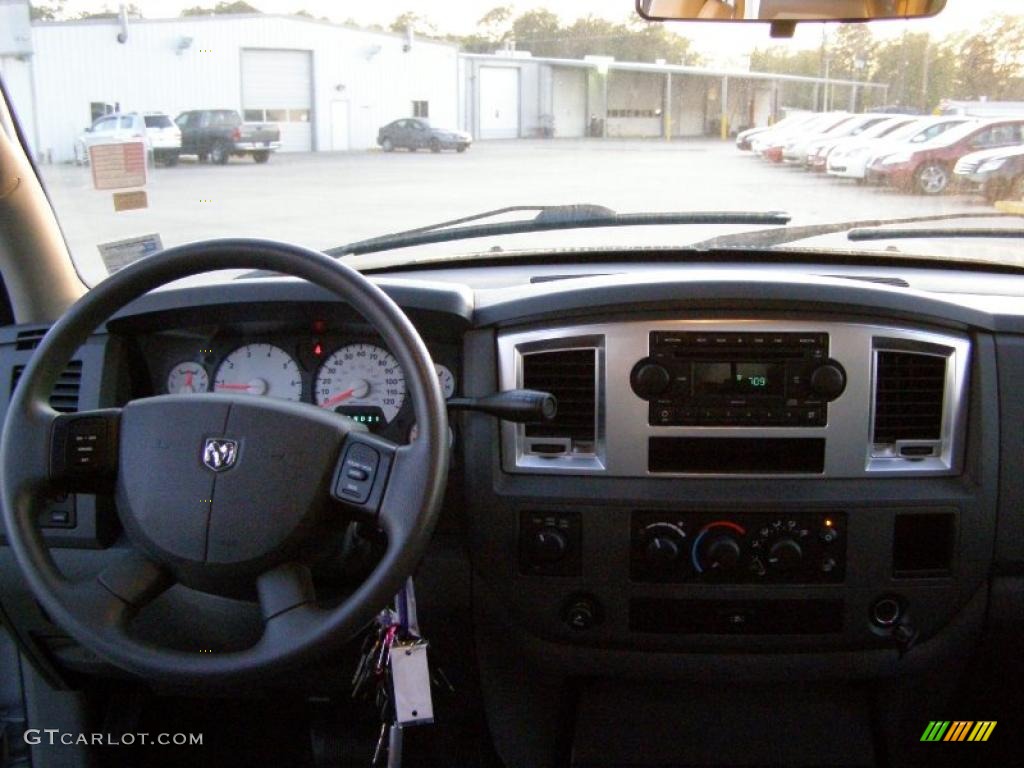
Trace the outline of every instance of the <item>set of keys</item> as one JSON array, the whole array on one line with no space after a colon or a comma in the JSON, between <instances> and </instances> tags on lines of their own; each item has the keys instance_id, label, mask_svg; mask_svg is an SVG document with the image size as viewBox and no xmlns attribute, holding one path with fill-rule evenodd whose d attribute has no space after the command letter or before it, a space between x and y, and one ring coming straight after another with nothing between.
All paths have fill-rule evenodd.
<instances>
[{"instance_id":1,"label":"set of keys","mask_svg":"<svg viewBox=\"0 0 1024 768\"><path fill-rule=\"evenodd\" d=\"M411 577L396 597L395 608L382 611L375 620L375 625L365 640L360 658L352 679L352 699L373 699L382 723L370 767L400 768L404 727L433 723L432 684L442 684L454 692L450 683L438 667L436 676L432 676L427 657L428 642L421 636L417 618L414 588Z\"/></svg>"}]
</instances>

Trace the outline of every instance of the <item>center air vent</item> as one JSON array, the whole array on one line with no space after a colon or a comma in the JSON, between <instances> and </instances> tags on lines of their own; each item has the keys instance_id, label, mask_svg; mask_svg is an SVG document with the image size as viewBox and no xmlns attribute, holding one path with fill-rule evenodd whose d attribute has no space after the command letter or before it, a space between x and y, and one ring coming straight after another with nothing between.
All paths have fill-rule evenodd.
<instances>
[{"instance_id":1,"label":"center air vent","mask_svg":"<svg viewBox=\"0 0 1024 768\"><path fill-rule=\"evenodd\" d=\"M548 350L522 354L523 387L548 392L554 395L558 402L557 417L549 422L525 425L525 435L529 438L546 438L567 440L574 452L592 453L597 439L597 364L595 347L564 350ZM532 441L540 452L544 450L542 441Z\"/></svg>"},{"instance_id":2,"label":"center air vent","mask_svg":"<svg viewBox=\"0 0 1024 768\"><path fill-rule=\"evenodd\" d=\"M50 404L57 412L70 413L78 410L82 371L82 361L71 361L59 377L50 398ZM14 366L12 374L11 392L15 388L24 370L25 365Z\"/></svg>"},{"instance_id":3,"label":"center air vent","mask_svg":"<svg viewBox=\"0 0 1024 768\"><path fill-rule=\"evenodd\" d=\"M947 357L943 355L903 351L878 351L876 363L876 384L873 441L876 445L891 446L905 442L921 442L921 447L908 446L896 452L909 458L918 455L933 455L925 452L929 443L941 440L946 382Z\"/></svg>"}]
</instances>

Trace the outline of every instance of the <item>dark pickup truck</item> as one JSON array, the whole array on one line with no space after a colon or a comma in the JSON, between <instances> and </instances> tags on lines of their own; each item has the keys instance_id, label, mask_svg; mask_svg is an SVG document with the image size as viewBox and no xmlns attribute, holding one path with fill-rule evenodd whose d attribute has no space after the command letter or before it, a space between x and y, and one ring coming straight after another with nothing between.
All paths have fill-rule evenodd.
<instances>
[{"instance_id":1,"label":"dark pickup truck","mask_svg":"<svg viewBox=\"0 0 1024 768\"><path fill-rule=\"evenodd\" d=\"M233 110L194 110L181 113L175 121L181 132L181 155L197 155L201 162L208 159L217 164L226 164L230 156L251 155L256 163L268 162L271 153L281 147L279 128L273 124L243 122L238 112Z\"/></svg>"}]
</instances>

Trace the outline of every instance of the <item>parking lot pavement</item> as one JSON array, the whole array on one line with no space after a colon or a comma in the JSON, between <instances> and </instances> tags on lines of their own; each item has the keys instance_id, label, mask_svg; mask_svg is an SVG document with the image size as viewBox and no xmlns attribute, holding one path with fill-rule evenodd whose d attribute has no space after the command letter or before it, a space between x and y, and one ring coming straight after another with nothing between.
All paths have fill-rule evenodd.
<instances>
[{"instance_id":1,"label":"parking lot pavement","mask_svg":"<svg viewBox=\"0 0 1024 768\"><path fill-rule=\"evenodd\" d=\"M593 202L624 212L651 210L788 210L798 225L850 220L993 210L978 198L953 195L929 198L867 187L790 167L771 166L729 143L712 140L554 140L481 141L464 154L363 151L344 153L278 154L263 166L247 158L234 158L225 166L205 165L183 157L178 167L150 169L148 209L114 213L110 192L93 191L89 168L66 165L42 166L42 174L73 252L87 274L99 266L96 243L159 232L165 246L211 237L242 236L274 238L321 248L503 206ZM732 231L719 229L655 235L647 231L633 242L648 244L684 243ZM568 243L549 234L544 239L512 243L512 247ZM492 246L479 241L456 248L459 253ZM609 243L607 231L590 241L580 244Z\"/></svg>"}]
</instances>

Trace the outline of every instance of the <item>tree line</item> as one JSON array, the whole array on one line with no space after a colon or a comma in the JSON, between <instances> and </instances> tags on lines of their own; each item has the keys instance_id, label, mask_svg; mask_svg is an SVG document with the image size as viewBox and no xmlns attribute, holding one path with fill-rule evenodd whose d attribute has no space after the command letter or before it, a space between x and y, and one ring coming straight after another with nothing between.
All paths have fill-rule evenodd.
<instances>
[{"instance_id":1,"label":"tree line","mask_svg":"<svg viewBox=\"0 0 1024 768\"><path fill-rule=\"evenodd\" d=\"M783 45L754 50L751 57L751 69L755 71L822 77L827 69L830 78L889 83L889 104L931 112L945 99L961 100L1024 101L1024 16L1001 15L986 21L979 30L958 32L944 37L935 37L925 32L906 32L895 38L877 39L868 25L858 24L840 25L832 34L824 35L821 49L793 50Z\"/></svg>"}]
</instances>

